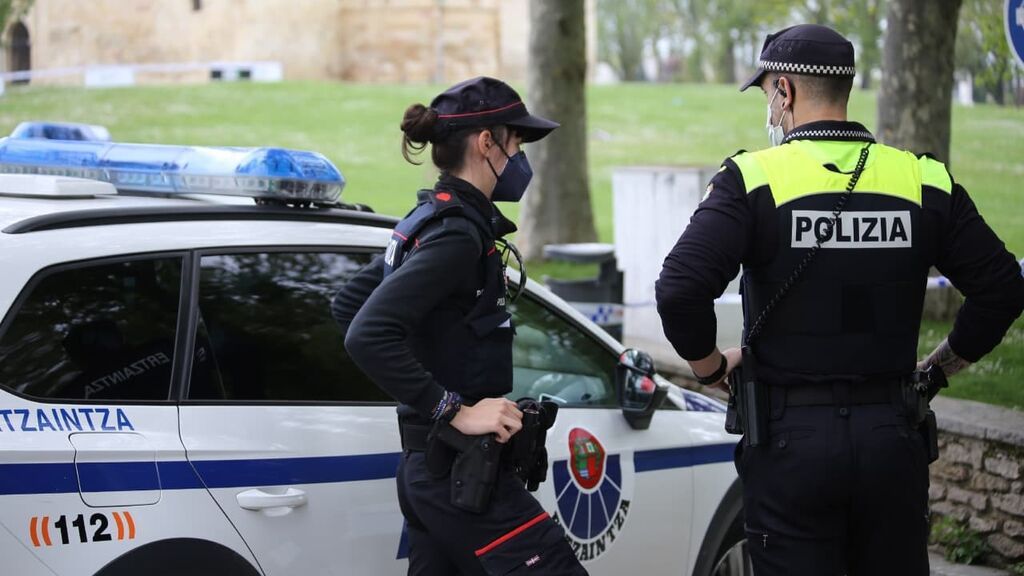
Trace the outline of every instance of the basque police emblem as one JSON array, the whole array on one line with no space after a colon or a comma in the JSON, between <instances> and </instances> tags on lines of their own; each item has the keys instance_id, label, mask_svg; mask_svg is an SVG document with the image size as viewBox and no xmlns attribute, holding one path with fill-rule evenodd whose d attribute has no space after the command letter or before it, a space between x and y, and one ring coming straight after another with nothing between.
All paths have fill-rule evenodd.
<instances>
[{"instance_id":1,"label":"basque police emblem","mask_svg":"<svg viewBox=\"0 0 1024 576\"><path fill-rule=\"evenodd\" d=\"M552 477L557 506L553 519L563 527L578 558L582 561L594 560L603 554L617 538L623 527L629 512L632 486L632 462L627 463L628 470L624 470L623 461L620 454L607 454L604 447L593 434L583 428L574 428L569 433L569 460L555 461L552 468Z\"/></svg>"}]
</instances>

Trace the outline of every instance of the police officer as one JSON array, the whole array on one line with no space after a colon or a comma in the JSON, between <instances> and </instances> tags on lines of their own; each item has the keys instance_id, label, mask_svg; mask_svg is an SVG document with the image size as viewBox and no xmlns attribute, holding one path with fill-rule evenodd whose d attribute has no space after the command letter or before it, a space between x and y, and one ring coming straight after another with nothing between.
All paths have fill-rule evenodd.
<instances>
[{"instance_id":1,"label":"police officer","mask_svg":"<svg viewBox=\"0 0 1024 576\"><path fill-rule=\"evenodd\" d=\"M666 336L703 384L725 388L725 376L747 358L758 365L741 367L767 401L757 413L767 419L767 437L756 446L737 445L736 464L745 489L744 511L748 546L757 575L928 575L928 442L910 400L917 389L910 389L927 275L933 265L950 278L966 298L951 334L921 365L937 365L950 376L994 349L1024 306L1024 282L1017 262L983 220L968 195L937 160L878 144L864 125L847 120L847 104L855 70L852 43L826 26L799 25L768 35L755 75L741 87L760 86L766 97L770 148L727 158L677 244L667 256L655 292ZM717 350L714 303L741 266L746 339L753 354L744 356L739 349Z\"/></svg>"},{"instance_id":2,"label":"police officer","mask_svg":"<svg viewBox=\"0 0 1024 576\"><path fill-rule=\"evenodd\" d=\"M434 458L438 440L431 434L447 425L467 436L490 435L504 444L521 429L523 415L516 404L502 397L512 390L512 324L506 305L506 280L498 242L517 228L494 206L494 201L518 202L533 175L521 144L542 139L559 124L530 114L518 94L504 82L483 76L457 84L435 98L428 108L418 103L407 108L402 122L404 158L409 161L430 144L432 161L441 174L433 189L420 192L418 206L397 226L385 256L376 259L338 292L331 312L347 332L344 344L353 361L377 384L398 401L403 454L397 476L399 503L407 521L410 575L585 574L560 529L506 466L502 467L485 508L471 512L453 503L453 493L463 488L460 478L453 480L450 459L438 471Z\"/></svg>"}]
</instances>

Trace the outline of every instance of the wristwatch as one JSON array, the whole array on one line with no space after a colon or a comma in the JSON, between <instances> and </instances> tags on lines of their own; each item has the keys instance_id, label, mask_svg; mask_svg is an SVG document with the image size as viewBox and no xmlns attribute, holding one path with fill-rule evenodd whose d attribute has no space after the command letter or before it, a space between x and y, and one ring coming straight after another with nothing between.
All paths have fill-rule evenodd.
<instances>
[{"instance_id":1,"label":"wristwatch","mask_svg":"<svg viewBox=\"0 0 1024 576\"><path fill-rule=\"evenodd\" d=\"M713 373L704 377L697 376L697 381L700 385L707 386L715 383L721 380L725 375L727 368L727 360L723 353L721 356L721 362L719 368Z\"/></svg>"}]
</instances>

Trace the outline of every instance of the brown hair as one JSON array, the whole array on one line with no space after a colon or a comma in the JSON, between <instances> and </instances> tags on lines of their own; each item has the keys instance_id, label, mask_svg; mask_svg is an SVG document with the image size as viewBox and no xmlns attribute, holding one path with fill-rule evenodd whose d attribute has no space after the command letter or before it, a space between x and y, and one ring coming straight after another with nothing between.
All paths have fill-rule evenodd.
<instances>
[{"instance_id":1,"label":"brown hair","mask_svg":"<svg viewBox=\"0 0 1024 576\"><path fill-rule=\"evenodd\" d=\"M794 90L798 89L807 100L827 104L840 105L844 106L848 104L854 78L850 76L835 77L831 76L817 76L789 73L772 73L771 80L773 84L782 76L786 76L795 86Z\"/></svg>"},{"instance_id":2,"label":"brown hair","mask_svg":"<svg viewBox=\"0 0 1024 576\"><path fill-rule=\"evenodd\" d=\"M431 157L433 164L443 172L458 170L463 164L468 143L467 136L490 129L496 141L506 142L507 132L503 125L489 128L477 127L439 133L437 129L438 115L436 111L417 102L406 109L400 127L403 133L402 154L405 160L415 165L423 164L412 157L419 155L426 147L428 143L432 144Z\"/></svg>"}]
</instances>

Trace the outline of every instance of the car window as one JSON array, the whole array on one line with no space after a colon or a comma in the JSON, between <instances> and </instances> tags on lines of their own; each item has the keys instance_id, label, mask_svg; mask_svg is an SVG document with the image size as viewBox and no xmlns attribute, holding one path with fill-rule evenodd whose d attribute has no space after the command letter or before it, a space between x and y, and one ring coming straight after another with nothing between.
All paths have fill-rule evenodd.
<instances>
[{"instance_id":1,"label":"car window","mask_svg":"<svg viewBox=\"0 0 1024 576\"><path fill-rule=\"evenodd\" d=\"M181 280L182 259L177 257L89 264L47 272L30 285L30 292L22 298L0 340L0 385L30 396L55 399L168 400Z\"/></svg>"},{"instance_id":2,"label":"car window","mask_svg":"<svg viewBox=\"0 0 1024 576\"><path fill-rule=\"evenodd\" d=\"M199 284L199 320L189 393L191 399L286 401L360 401L391 402L390 398L367 378L348 357L344 349L342 332L330 314L331 298L344 283L369 262L373 255L364 253L289 252L212 255L202 256Z\"/></svg>"},{"instance_id":3,"label":"car window","mask_svg":"<svg viewBox=\"0 0 1024 576\"><path fill-rule=\"evenodd\" d=\"M615 356L581 328L551 310L537 300L524 296L510 306L516 331L513 344L514 384L513 392L507 396L512 399L527 397L538 399L550 398L565 405L590 406L618 406L614 385Z\"/></svg>"}]
</instances>

